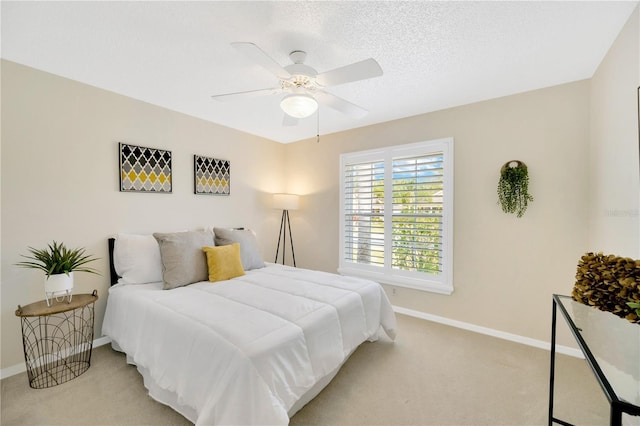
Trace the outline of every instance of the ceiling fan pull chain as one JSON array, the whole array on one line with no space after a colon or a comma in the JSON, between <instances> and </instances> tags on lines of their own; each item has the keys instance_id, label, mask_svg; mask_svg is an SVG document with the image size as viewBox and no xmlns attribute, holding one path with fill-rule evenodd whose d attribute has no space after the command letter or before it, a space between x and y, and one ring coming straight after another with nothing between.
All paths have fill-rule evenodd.
<instances>
[{"instance_id":1,"label":"ceiling fan pull chain","mask_svg":"<svg viewBox=\"0 0 640 426\"><path fill-rule=\"evenodd\" d=\"M320 139L319 130L319 125L320 117L319 119L320 113L320 108L318 108L317 113L317 138L316 143L319 143Z\"/></svg>"}]
</instances>

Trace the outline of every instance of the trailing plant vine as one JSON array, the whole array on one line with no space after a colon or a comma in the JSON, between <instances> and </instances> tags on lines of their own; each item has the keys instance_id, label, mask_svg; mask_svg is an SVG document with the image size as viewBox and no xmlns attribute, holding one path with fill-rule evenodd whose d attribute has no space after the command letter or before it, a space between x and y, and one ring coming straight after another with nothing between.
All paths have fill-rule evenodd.
<instances>
[{"instance_id":1,"label":"trailing plant vine","mask_svg":"<svg viewBox=\"0 0 640 426\"><path fill-rule=\"evenodd\" d=\"M522 161L509 161L502 166L497 191L500 205L505 213L515 213L518 217L522 217L528 207L528 203L534 199L528 192L529 179L527 166Z\"/></svg>"}]
</instances>

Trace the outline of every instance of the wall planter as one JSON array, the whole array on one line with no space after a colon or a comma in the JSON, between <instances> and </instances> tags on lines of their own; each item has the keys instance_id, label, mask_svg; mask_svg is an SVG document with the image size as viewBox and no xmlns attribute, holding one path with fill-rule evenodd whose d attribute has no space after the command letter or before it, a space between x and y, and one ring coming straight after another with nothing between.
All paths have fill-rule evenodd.
<instances>
[{"instance_id":1,"label":"wall planter","mask_svg":"<svg viewBox=\"0 0 640 426\"><path fill-rule=\"evenodd\" d=\"M515 213L520 219L528 208L528 203L533 200L533 196L529 195L528 189L529 179L527 166L522 162L515 159L504 164L500 171L500 177L497 190L500 206L505 213Z\"/></svg>"}]
</instances>

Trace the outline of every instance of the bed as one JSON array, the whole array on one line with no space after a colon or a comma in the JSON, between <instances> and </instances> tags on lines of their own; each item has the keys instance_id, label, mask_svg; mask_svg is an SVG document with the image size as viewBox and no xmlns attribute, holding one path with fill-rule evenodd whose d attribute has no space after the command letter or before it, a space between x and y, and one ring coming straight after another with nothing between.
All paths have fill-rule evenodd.
<instances>
[{"instance_id":1,"label":"bed","mask_svg":"<svg viewBox=\"0 0 640 426\"><path fill-rule=\"evenodd\" d=\"M372 281L274 264L244 268L244 274L231 279L212 282L202 280L166 290L167 270L160 246L163 280L130 283L121 276L136 281L131 269L120 275L115 260L127 250L117 250L118 243L109 239L112 279L103 326L103 334L111 339L113 348L126 354L128 362L137 366L151 397L170 406L197 425L230 424L288 424L289 418L322 390L361 343L377 340L383 332L392 340L395 336L396 321L390 303L380 285ZM147 242L154 258L146 267L146 280L158 278L158 264L152 241L147 237ZM243 251L242 264L246 263Z\"/></svg>"}]
</instances>

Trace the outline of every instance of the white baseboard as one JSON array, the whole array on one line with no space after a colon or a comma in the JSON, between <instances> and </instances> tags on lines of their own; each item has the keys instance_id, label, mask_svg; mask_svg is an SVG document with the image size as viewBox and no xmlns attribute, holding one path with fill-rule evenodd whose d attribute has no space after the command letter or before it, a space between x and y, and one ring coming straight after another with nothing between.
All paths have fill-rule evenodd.
<instances>
[{"instance_id":1,"label":"white baseboard","mask_svg":"<svg viewBox=\"0 0 640 426\"><path fill-rule=\"evenodd\" d=\"M2 379L13 376L26 371L26 366L24 362L23 363L11 366L0 370L0 379Z\"/></svg>"},{"instance_id":2,"label":"white baseboard","mask_svg":"<svg viewBox=\"0 0 640 426\"><path fill-rule=\"evenodd\" d=\"M4 379L21 373L26 371L26 365L23 361L22 363L5 368L0 370L0 379ZM94 348L108 344L112 341L109 337L103 336L93 341L93 348Z\"/></svg>"},{"instance_id":3,"label":"white baseboard","mask_svg":"<svg viewBox=\"0 0 640 426\"><path fill-rule=\"evenodd\" d=\"M422 312L397 306L392 306L395 312L422 319L471 331L514 342L543 349L550 351L550 343L543 341L522 336L472 324ZM556 344L556 352L571 356L578 358L585 359L582 351L578 349Z\"/></svg>"},{"instance_id":4,"label":"white baseboard","mask_svg":"<svg viewBox=\"0 0 640 426\"><path fill-rule=\"evenodd\" d=\"M109 337L105 336L99 338L94 340L93 345L94 348L105 345L111 343L111 339Z\"/></svg>"}]
</instances>

